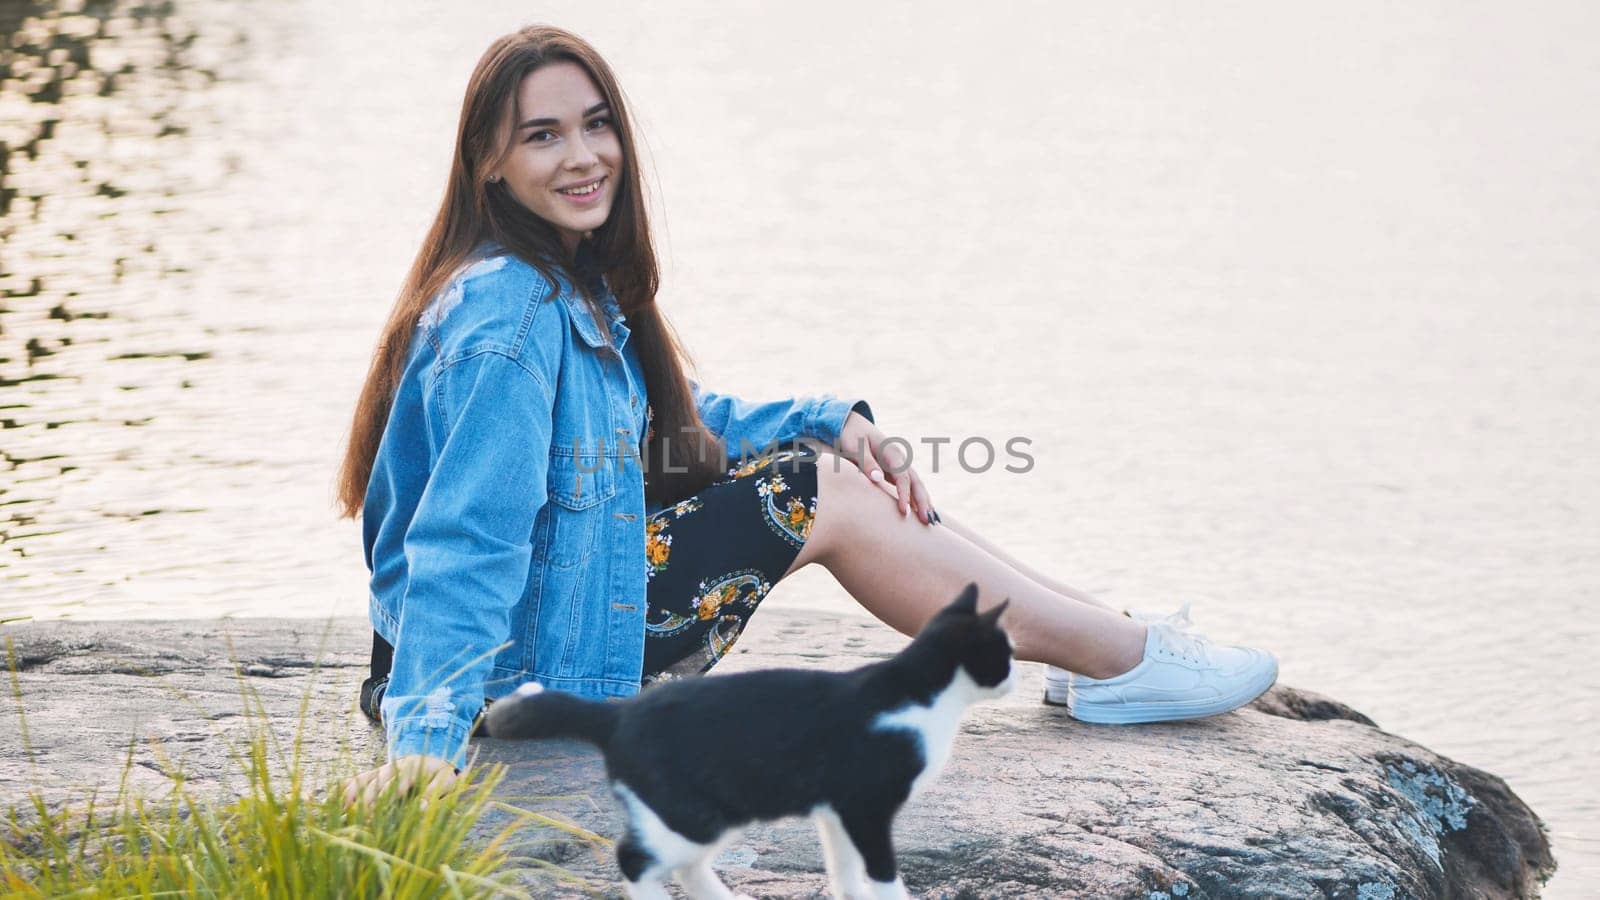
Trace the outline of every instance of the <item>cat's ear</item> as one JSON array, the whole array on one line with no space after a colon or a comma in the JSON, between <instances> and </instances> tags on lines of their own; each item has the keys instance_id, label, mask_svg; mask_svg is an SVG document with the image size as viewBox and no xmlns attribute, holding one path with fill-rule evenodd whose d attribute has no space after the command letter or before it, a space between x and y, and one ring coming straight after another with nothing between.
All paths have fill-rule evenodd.
<instances>
[{"instance_id":1,"label":"cat's ear","mask_svg":"<svg viewBox=\"0 0 1600 900\"><path fill-rule=\"evenodd\" d=\"M1008 607L1010 600L1008 598L1000 604L987 612L979 615L979 622L982 626L990 628L997 627L1000 617Z\"/></svg>"},{"instance_id":2,"label":"cat's ear","mask_svg":"<svg viewBox=\"0 0 1600 900\"><path fill-rule=\"evenodd\" d=\"M976 583L969 582L958 597L946 608L945 612L976 615L978 592Z\"/></svg>"}]
</instances>

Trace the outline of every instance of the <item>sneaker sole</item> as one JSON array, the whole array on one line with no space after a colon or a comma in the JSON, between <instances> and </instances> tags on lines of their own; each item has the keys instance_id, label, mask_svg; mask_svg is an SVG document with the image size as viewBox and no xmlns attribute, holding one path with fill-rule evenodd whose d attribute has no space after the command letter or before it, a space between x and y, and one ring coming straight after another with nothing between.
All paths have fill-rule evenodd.
<instances>
[{"instance_id":1,"label":"sneaker sole","mask_svg":"<svg viewBox=\"0 0 1600 900\"><path fill-rule=\"evenodd\" d=\"M1047 681L1043 700L1046 705L1066 707L1073 718L1090 724L1137 724L1203 718L1231 711L1248 704L1262 695L1276 683L1279 668L1275 664L1256 681L1248 684L1232 695L1216 699L1189 703L1175 702L1150 702L1138 704L1121 704L1111 707L1096 707L1073 703L1068 685Z\"/></svg>"}]
</instances>

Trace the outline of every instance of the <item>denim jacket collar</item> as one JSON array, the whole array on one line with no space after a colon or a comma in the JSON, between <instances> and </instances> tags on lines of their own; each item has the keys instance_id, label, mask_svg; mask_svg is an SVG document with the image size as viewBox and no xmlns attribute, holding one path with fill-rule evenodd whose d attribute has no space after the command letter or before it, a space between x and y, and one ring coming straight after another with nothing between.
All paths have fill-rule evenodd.
<instances>
[{"instance_id":1,"label":"denim jacket collar","mask_svg":"<svg viewBox=\"0 0 1600 900\"><path fill-rule=\"evenodd\" d=\"M589 347L597 349L606 346L608 342L600 331L581 293L563 279L560 298L568 306L571 320L580 336ZM619 349L624 346L630 332L614 296L607 285L603 306L609 317L612 341Z\"/></svg>"},{"instance_id":2,"label":"denim jacket collar","mask_svg":"<svg viewBox=\"0 0 1600 900\"><path fill-rule=\"evenodd\" d=\"M557 272L559 299L567 305L571 320L576 330L587 346L594 349L605 347L608 343L596 324L582 293L571 279L573 274L565 272ZM626 325L618 303L602 275L599 286L604 290L603 307L609 318L612 341L619 350L625 345L630 330ZM493 240L485 240L477 246L474 257L481 258L507 252L503 245ZM579 255L584 258L589 247L586 243L579 246Z\"/></svg>"}]
</instances>

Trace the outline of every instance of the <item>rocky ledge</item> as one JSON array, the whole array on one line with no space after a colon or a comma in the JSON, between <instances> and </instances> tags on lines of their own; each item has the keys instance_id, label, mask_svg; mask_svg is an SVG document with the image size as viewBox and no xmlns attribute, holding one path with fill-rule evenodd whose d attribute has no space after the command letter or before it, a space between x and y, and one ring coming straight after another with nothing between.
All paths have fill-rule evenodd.
<instances>
[{"instance_id":1,"label":"rocky ledge","mask_svg":"<svg viewBox=\"0 0 1600 900\"><path fill-rule=\"evenodd\" d=\"M1534 896L1555 866L1542 822L1501 780L1385 732L1360 713L1327 698L1280 685L1249 708L1205 721L1147 726L1090 726L1039 703L1040 667L1024 666L1018 692L968 715L944 776L900 814L895 832L906 883L917 897L1121 897L1160 900L1212 897L1473 898ZM311 760L331 761L347 750L363 761L381 756L381 737L354 708L371 635L364 622L249 619L208 622L37 623L8 626L25 719L11 700L0 731L0 800L11 806L33 790L55 800L81 796L89 785L116 785L134 738L130 781L158 792L180 768L193 787L231 788L239 777L226 740L245 734L244 685L286 738L306 712L302 749ZM478 763L503 762L510 770L499 791L510 801L615 836L620 822L597 753L577 743L475 741ZM721 672L772 666L852 667L896 651L904 639L872 621L778 609L764 610ZM812 828L796 820L755 827L717 863L728 883L756 897L826 897L820 852ZM590 891L527 875L537 896L616 894L615 868L607 856L560 831L529 826L515 852L542 857L590 879Z\"/></svg>"}]
</instances>

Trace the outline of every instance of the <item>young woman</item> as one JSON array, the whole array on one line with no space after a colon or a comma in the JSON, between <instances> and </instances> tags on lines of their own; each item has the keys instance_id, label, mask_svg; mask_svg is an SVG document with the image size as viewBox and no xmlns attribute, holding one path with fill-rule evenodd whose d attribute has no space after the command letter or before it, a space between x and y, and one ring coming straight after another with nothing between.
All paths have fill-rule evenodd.
<instances>
[{"instance_id":1,"label":"young woman","mask_svg":"<svg viewBox=\"0 0 1600 900\"><path fill-rule=\"evenodd\" d=\"M347 798L372 797L388 782L447 784L465 762L468 739L484 705L530 681L591 697L628 696L655 680L705 671L723 654L773 585L802 566L820 563L869 613L910 635L969 581L978 582L985 607L1010 597L1006 621L1020 659L1049 663L1047 697L1084 721L1129 723L1190 718L1233 710L1264 692L1276 678L1276 661L1263 651L1213 644L1186 630L1186 618L1126 616L1014 559L932 505L923 481L877 427L867 403L823 396L754 403L703 389L683 373L684 354L655 300L658 276L630 119L611 69L585 41L555 27L529 27L498 39L480 60L467 87L445 197L382 334L358 404L338 487L344 515L363 518L374 633L373 671L362 691L361 708L385 727L390 762L349 782Z\"/></svg>"}]
</instances>

